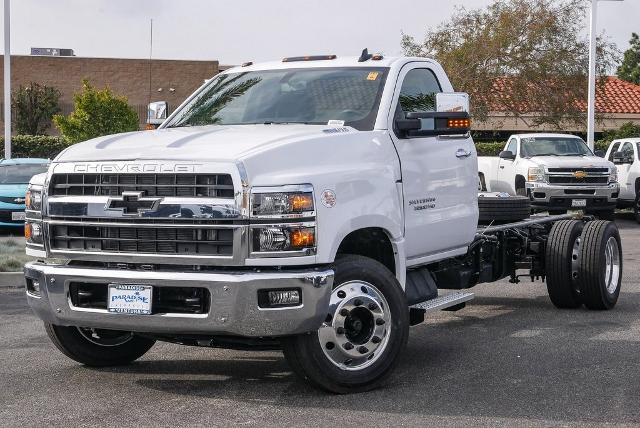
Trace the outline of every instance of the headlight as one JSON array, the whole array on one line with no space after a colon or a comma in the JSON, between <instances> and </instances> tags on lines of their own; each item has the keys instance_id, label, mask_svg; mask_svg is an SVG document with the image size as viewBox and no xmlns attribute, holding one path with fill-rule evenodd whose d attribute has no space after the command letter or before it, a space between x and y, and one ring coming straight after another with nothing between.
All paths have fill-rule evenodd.
<instances>
[{"instance_id":1,"label":"headlight","mask_svg":"<svg viewBox=\"0 0 640 428\"><path fill-rule=\"evenodd\" d=\"M253 188L251 196L251 218L300 218L314 216L314 204L312 187L309 185L302 185L300 186L287 186L268 188Z\"/></svg>"},{"instance_id":2,"label":"headlight","mask_svg":"<svg viewBox=\"0 0 640 428\"><path fill-rule=\"evenodd\" d=\"M528 170L528 181L532 182L539 181L537 182L542 182L546 181L545 172L543 167L530 167Z\"/></svg>"},{"instance_id":3,"label":"headlight","mask_svg":"<svg viewBox=\"0 0 640 428\"><path fill-rule=\"evenodd\" d=\"M42 207L42 191L31 188L30 187L26 194L25 199L26 210L40 211Z\"/></svg>"},{"instance_id":4,"label":"headlight","mask_svg":"<svg viewBox=\"0 0 640 428\"><path fill-rule=\"evenodd\" d=\"M610 183L617 182L618 180L618 175L617 168L613 168L610 170L609 181Z\"/></svg>"},{"instance_id":5,"label":"headlight","mask_svg":"<svg viewBox=\"0 0 640 428\"><path fill-rule=\"evenodd\" d=\"M273 226L269 225L264 227L256 227L252 228L252 252L256 253L283 252L298 252L306 250L311 254L316 244L315 227L301 226L296 225L292 226L287 226L283 225Z\"/></svg>"}]
</instances>

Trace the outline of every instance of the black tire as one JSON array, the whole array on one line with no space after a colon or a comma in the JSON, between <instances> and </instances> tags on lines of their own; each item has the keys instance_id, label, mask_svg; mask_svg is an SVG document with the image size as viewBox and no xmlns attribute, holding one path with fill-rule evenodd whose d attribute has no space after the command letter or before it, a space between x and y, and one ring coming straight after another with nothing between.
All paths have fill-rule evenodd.
<instances>
[{"instance_id":1,"label":"black tire","mask_svg":"<svg viewBox=\"0 0 640 428\"><path fill-rule=\"evenodd\" d=\"M45 329L53 344L66 356L84 365L96 367L103 367L123 365L128 364L144 355L154 344L155 340L134 335L132 333L109 330L95 330L72 327L59 326L45 323ZM103 336L98 336L90 338L92 333Z\"/></svg>"},{"instance_id":2,"label":"black tire","mask_svg":"<svg viewBox=\"0 0 640 428\"><path fill-rule=\"evenodd\" d=\"M636 195L636 198L634 202L634 216L637 222L640 223L640 193L639 191Z\"/></svg>"},{"instance_id":3,"label":"black tire","mask_svg":"<svg viewBox=\"0 0 640 428\"><path fill-rule=\"evenodd\" d=\"M565 309L579 308L581 304L573 274L578 275L577 266L572 266L574 255L577 259L579 252L579 241L584 225L582 221L570 220L564 220L554 223L549 234L545 251L546 285L551 302L558 308Z\"/></svg>"},{"instance_id":4,"label":"black tire","mask_svg":"<svg viewBox=\"0 0 640 428\"><path fill-rule=\"evenodd\" d=\"M616 305L619 295L621 286L623 265L620 235L615 223L601 220L586 223L581 236L579 280L581 285L581 299L587 308L594 310L602 310L611 309ZM614 267L616 262L619 267ZM609 264L608 260L613 260ZM608 265L611 269L607 270Z\"/></svg>"},{"instance_id":5,"label":"black tire","mask_svg":"<svg viewBox=\"0 0 640 428\"><path fill-rule=\"evenodd\" d=\"M524 220L530 216L531 210L530 198L524 196L498 197L492 196L478 196L479 218L479 222L484 224L492 222L508 222Z\"/></svg>"},{"instance_id":6,"label":"black tire","mask_svg":"<svg viewBox=\"0 0 640 428\"><path fill-rule=\"evenodd\" d=\"M359 284L351 289L364 289L360 284L367 284L374 287L385 299L388 307L384 309L389 321L378 325L378 319L371 318L372 322L371 339L364 338L360 343L349 337L349 330L345 331L348 319L356 309L368 311L371 307L364 303L355 303L350 311L346 309L347 302L351 302L351 295L342 298L344 303L343 310L350 315L342 315L333 304L327 310L336 309L335 315L317 331L307 334L283 338L282 342L284 355L295 373L316 387L335 393L351 393L368 391L377 387L390 375L407 343L409 327L409 312L405 295L395 277L384 265L367 257L352 255L345 255L338 258L335 263L334 291L331 301L345 287L351 287L351 282ZM363 368L352 367L348 370L340 367L330 359L324 348L335 350L338 355L342 354L344 346L330 342L322 345L320 339L320 331L337 331L336 324L340 323L342 318L345 328L341 334L348 343L355 342L348 352L354 352L374 343L385 343L380 353L372 353L371 358L365 359ZM381 341L376 332L379 328L385 330ZM349 357L345 357L345 364L352 361ZM374 310L382 311L381 307Z\"/></svg>"}]
</instances>

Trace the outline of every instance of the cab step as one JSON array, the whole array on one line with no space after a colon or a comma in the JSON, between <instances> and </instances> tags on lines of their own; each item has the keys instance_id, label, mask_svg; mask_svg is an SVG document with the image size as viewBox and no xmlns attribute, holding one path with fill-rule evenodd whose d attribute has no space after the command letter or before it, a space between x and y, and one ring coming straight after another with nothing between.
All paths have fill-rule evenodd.
<instances>
[{"instance_id":1,"label":"cab step","mask_svg":"<svg viewBox=\"0 0 640 428\"><path fill-rule=\"evenodd\" d=\"M464 308L466 303L474 298L474 293L459 291L455 291L439 297L432 299L410 306L410 325L416 325L423 322L426 313L441 310L449 310L454 311Z\"/></svg>"}]
</instances>

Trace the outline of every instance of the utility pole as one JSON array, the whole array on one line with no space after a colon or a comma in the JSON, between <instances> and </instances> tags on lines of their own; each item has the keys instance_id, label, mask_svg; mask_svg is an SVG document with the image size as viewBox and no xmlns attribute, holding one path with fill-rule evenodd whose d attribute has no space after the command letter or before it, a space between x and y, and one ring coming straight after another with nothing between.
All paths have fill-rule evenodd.
<instances>
[{"instance_id":1,"label":"utility pole","mask_svg":"<svg viewBox=\"0 0 640 428\"><path fill-rule=\"evenodd\" d=\"M4 83L4 153L5 159L11 159L11 84L10 61L11 56L10 41L10 0L4 0Z\"/></svg>"}]
</instances>

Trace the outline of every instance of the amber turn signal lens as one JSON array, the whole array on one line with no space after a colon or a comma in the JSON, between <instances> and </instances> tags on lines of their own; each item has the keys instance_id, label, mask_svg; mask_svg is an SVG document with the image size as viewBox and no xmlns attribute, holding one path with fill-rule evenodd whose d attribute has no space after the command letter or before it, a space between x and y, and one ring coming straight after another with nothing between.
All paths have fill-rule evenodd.
<instances>
[{"instance_id":1,"label":"amber turn signal lens","mask_svg":"<svg viewBox=\"0 0 640 428\"><path fill-rule=\"evenodd\" d=\"M24 235L27 240L31 239L32 235L32 227L30 223L25 223L24 230Z\"/></svg>"},{"instance_id":2,"label":"amber turn signal lens","mask_svg":"<svg viewBox=\"0 0 640 428\"><path fill-rule=\"evenodd\" d=\"M303 229L293 230L290 235L290 243L293 248L305 248L314 246L315 242L315 238L314 231L311 227L307 229Z\"/></svg>"},{"instance_id":3,"label":"amber turn signal lens","mask_svg":"<svg viewBox=\"0 0 640 428\"><path fill-rule=\"evenodd\" d=\"M469 129L471 126L471 120L469 119L448 119L447 126L449 128L462 128Z\"/></svg>"},{"instance_id":4,"label":"amber turn signal lens","mask_svg":"<svg viewBox=\"0 0 640 428\"><path fill-rule=\"evenodd\" d=\"M313 211L313 200L311 194L294 194L289 196L289 201L291 208L293 212L298 212Z\"/></svg>"}]
</instances>

